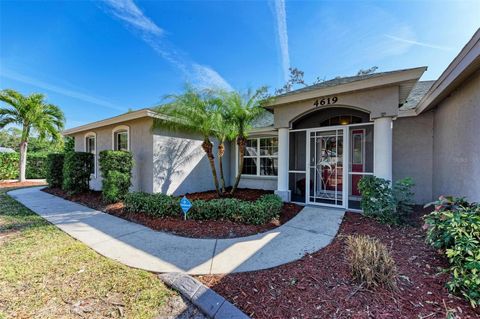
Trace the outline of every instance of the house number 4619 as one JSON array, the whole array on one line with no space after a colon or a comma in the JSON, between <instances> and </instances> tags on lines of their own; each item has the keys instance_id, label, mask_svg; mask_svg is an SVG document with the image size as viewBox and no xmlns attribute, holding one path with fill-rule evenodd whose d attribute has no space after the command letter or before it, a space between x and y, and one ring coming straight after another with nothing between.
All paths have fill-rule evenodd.
<instances>
[{"instance_id":1,"label":"house number 4619","mask_svg":"<svg viewBox=\"0 0 480 319\"><path fill-rule=\"evenodd\" d=\"M333 97L329 97L318 99L317 98L313 104L316 107L333 104L337 103L338 99L339 98L335 96Z\"/></svg>"}]
</instances>

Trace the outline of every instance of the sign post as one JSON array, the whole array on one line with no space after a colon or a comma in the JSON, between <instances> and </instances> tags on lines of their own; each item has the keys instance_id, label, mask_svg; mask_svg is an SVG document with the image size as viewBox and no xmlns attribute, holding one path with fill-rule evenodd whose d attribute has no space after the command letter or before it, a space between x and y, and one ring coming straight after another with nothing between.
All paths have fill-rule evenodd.
<instances>
[{"instance_id":1,"label":"sign post","mask_svg":"<svg viewBox=\"0 0 480 319\"><path fill-rule=\"evenodd\" d=\"M187 213L192 206L192 203L184 196L180 201L180 205L184 215L184 219L185 221L187 217Z\"/></svg>"}]
</instances>

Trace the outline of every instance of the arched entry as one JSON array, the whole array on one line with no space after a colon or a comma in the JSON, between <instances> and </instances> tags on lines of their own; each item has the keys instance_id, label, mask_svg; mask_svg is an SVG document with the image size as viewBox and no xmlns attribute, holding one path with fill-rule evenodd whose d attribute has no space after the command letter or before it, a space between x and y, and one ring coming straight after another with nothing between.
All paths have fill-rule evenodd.
<instances>
[{"instance_id":1,"label":"arched entry","mask_svg":"<svg viewBox=\"0 0 480 319\"><path fill-rule=\"evenodd\" d=\"M360 209L360 194L358 190L358 182L363 176L373 174L373 122L370 122L369 114L355 109L345 108L328 108L306 114L292 122L289 139L289 186L292 201L313 204L355 209Z\"/></svg>"}]
</instances>

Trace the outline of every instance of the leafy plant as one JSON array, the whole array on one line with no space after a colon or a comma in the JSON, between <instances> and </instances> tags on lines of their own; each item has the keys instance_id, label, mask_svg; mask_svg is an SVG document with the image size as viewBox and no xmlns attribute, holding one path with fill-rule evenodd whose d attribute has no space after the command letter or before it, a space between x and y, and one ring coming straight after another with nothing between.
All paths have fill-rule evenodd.
<instances>
[{"instance_id":1,"label":"leafy plant","mask_svg":"<svg viewBox=\"0 0 480 319\"><path fill-rule=\"evenodd\" d=\"M427 242L436 248L443 249L450 263L448 270L451 274L451 279L447 284L448 290L462 295L475 307L480 304L480 204L466 204L463 198L451 198L441 197L435 211L425 217L425 227L427 230ZM450 206L451 210L445 208Z\"/></svg>"},{"instance_id":2,"label":"leafy plant","mask_svg":"<svg viewBox=\"0 0 480 319\"><path fill-rule=\"evenodd\" d=\"M346 238L348 255L347 255L353 278L361 283L366 285L366 287L381 286L392 289L396 287L396 281L397 271L395 263L388 250L387 247L378 240L364 235L353 235Z\"/></svg>"},{"instance_id":3,"label":"leafy plant","mask_svg":"<svg viewBox=\"0 0 480 319\"><path fill-rule=\"evenodd\" d=\"M13 179L17 177L18 175L18 171L19 157L17 153L0 153L0 180Z\"/></svg>"},{"instance_id":4,"label":"leafy plant","mask_svg":"<svg viewBox=\"0 0 480 319\"><path fill-rule=\"evenodd\" d=\"M396 212L401 222L406 222L411 214L413 210L414 204L413 200L414 194L412 190L414 185L413 179L408 177L408 178L401 179L396 181L393 186L393 195L395 202L396 208Z\"/></svg>"},{"instance_id":5,"label":"leafy plant","mask_svg":"<svg viewBox=\"0 0 480 319\"><path fill-rule=\"evenodd\" d=\"M89 190L89 183L94 159L93 154L85 152L70 152L65 154L63 170L63 189L70 193L79 193L84 192Z\"/></svg>"},{"instance_id":6,"label":"leafy plant","mask_svg":"<svg viewBox=\"0 0 480 319\"><path fill-rule=\"evenodd\" d=\"M361 205L363 211L365 215L374 218L382 223L393 224L399 224L406 221L411 213L414 205L413 200L414 192L411 190L414 185L412 178L407 178L396 181L392 188L390 181L373 176L365 176L360 181L358 186L362 196Z\"/></svg>"},{"instance_id":7,"label":"leafy plant","mask_svg":"<svg viewBox=\"0 0 480 319\"><path fill-rule=\"evenodd\" d=\"M102 175L102 193L103 197L106 202L115 202L124 199L128 192L131 182L133 163L133 157L130 152L122 151L104 150L99 153L100 157L99 158L100 168Z\"/></svg>"},{"instance_id":8,"label":"leafy plant","mask_svg":"<svg viewBox=\"0 0 480 319\"><path fill-rule=\"evenodd\" d=\"M438 212L441 211L454 210L458 210L460 207L464 206L469 206L470 204L466 201L465 197L444 196L442 195L437 200L430 203L428 203L423 207L426 208L432 206L434 206L434 210Z\"/></svg>"},{"instance_id":9,"label":"leafy plant","mask_svg":"<svg viewBox=\"0 0 480 319\"><path fill-rule=\"evenodd\" d=\"M52 153L47 155L47 160L46 165L47 169L46 176L46 180L50 187L61 187L63 182L63 169L65 154L61 153Z\"/></svg>"},{"instance_id":10,"label":"leafy plant","mask_svg":"<svg viewBox=\"0 0 480 319\"><path fill-rule=\"evenodd\" d=\"M53 141L57 141L61 139L60 131L63 129L65 120L64 115L60 108L54 105L46 103L44 95L36 93L25 96L14 90L8 89L0 91L0 100L9 106L0 109L0 130L10 124L16 124L22 126L22 131L20 141L20 153L19 176L20 181L25 181L26 177L27 153L27 148L31 133L34 131L38 133L39 140L43 141L46 137L50 137Z\"/></svg>"},{"instance_id":11,"label":"leafy plant","mask_svg":"<svg viewBox=\"0 0 480 319\"><path fill-rule=\"evenodd\" d=\"M362 196L361 205L363 212L366 216L374 218L383 223L396 224L399 222L399 218L394 214L396 205L394 196L389 181L373 176L365 176L359 181L358 186Z\"/></svg>"},{"instance_id":12,"label":"leafy plant","mask_svg":"<svg viewBox=\"0 0 480 319\"><path fill-rule=\"evenodd\" d=\"M209 200L193 200L191 209L188 214L188 218L196 220L217 220L222 219L249 224L260 225L266 223L279 216L282 206L282 200L277 196L272 194L263 196L255 201L246 201L233 198L224 198ZM161 194L150 194L139 192L133 192L126 195L124 202L126 210L132 212L142 212L154 216L159 217L178 216L182 214L179 203L180 199L172 196Z\"/></svg>"},{"instance_id":13,"label":"leafy plant","mask_svg":"<svg viewBox=\"0 0 480 319\"><path fill-rule=\"evenodd\" d=\"M162 217L177 216L181 214L180 203L179 205L180 200L172 196L167 195L159 193L155 194L151 194L142 192L131 192L126 195L124 201L125 209L130 212L137 213L145 213L154 216L158 217Z\"/></svg>"}]
</instances>

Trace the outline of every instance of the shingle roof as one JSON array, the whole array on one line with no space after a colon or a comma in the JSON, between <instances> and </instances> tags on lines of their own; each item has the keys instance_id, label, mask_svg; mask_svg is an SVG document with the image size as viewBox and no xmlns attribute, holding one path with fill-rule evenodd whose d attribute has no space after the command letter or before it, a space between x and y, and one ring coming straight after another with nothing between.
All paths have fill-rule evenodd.
<instances>
[{"instance_id":1,"label":"shingle roof","mask_svg":"<svg viewBox=\"0 0 480 319\"><path fill-rule=\"evenodd\" d=\"M405 102L400 108L402 111L414 109L420 101L425 94L427 93L432 86L435 81L431 80L433 81L418 81L411 91Z\"/></svg>"},{"instance_id":2,"label":"shingle roof","mask_svg":"<svg viewBox=\"0 0 480 319\"><path fill-rule=\"evenodd\" d=\"M273 114L267 111L265 111L258 117L252 121L252 127L255 128L264 128L269 126L273 126L274 122L274 119Z\"/></svg>"},{"instance_id":3,"label":"shingle roof","mask_svg":"<svg viewBox=\"0 0 480 319\"><path fill-rule=\"evenodd\" d=\"M336 86L362 80L383 76L389 74L393 74L403 72L410 69L401 69L397 70L384 72L373 73L364 75L351 76L345 77L339 77L306 87L275 96L277 97L281 97L293 95L310 91L318 89Z\"/></svg>"}]
</instances>

